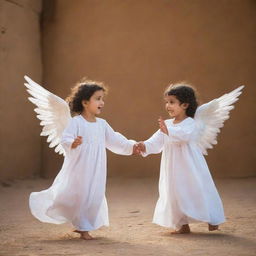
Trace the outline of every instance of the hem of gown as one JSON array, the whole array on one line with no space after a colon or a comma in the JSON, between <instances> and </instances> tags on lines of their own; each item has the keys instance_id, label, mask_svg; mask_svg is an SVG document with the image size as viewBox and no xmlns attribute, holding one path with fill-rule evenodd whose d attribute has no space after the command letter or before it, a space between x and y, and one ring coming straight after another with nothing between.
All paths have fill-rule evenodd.
<instances>
[{"instance_id":1,"label":"hem of gown","mask_svg":"<svg viewBox=\"0 0 256 256\"><path fill-rule=\"evenodd\" d=\"M152 223L155 224L156 224L163 227L177 229L177 228L181 228L182 225L190 224L200 222L207 223L213 225L218 225L223 224L226 220L225 218L224 220L217 222L211 222L203 220L199 220L189 217L187 218L189 218L187 222L187 223L182 224L178 225L173 224L172 226L172 224L168 225L161 222L160 222L153 220Z\"/></svg>"},{"instance_id":2,"label":"hem of gown","mask_svg":"<svg viewBox=\"0 0 256 256\"><path fill-rule=\"evenodd\" d=\"M66 222L70 222L67 220L63 220L65 219L61 220L55 219L50 216L46 214L45 213L45 217L43 218L37 215L32 209L31 207L30 209L32 216L41 222L45 223L54 224L58 225L68 223Z\"/></svg>"},{"instance_id":3,"label":"hem of gown","mask_svg":"<svg viewBox=\"0 0 256 256\"><path fill-rule=\"evenodd\" d=\"M64 221L66 220L61 221L53 219L53 218L50 220L44 220L40 219L33 214L32 215L41 222L46 223L58 225L71 223L70 224L77 230L82 231L91 231L96 230L104 226L107 227L109 227L109 223L99 225L93 228L79 228L73 225L71 221L68 220Z\"/></svg>"},{"instance_id":4,"label":"hem of gown","mask_svg":"<svg viewBox=\"0 0 256 256\"><path fill-rule=\"evenodd\" d=\"M101 225L100 225L96 227L91 229L87 228L88 229L84 228L79 228L75 226L74 227L76 230L81 231L87 231L88 232L93 231L105 226L105 227L109 227L109 224L103 224Z\"/></svg>"},{"instance_id":5,"label":"hem of gown","mask_svg":"<svg viewBox=\"0 0 256 256\"><path fill-rule=\"evenodd\" d=\"M31 211L32 215L38 220L41 222L46 223L58 225L71 223L70 224L77 230L82 231L91 231L96 230L104 226L109 227L109 223L102 224L97 226L93 228L87 229L83 228L79 228L73 225L71 221L67 219L65 220L58 220L53 218L53 217L46 215L49 219L45 220L46 219L42 219L34 214L35 213Z\"/></svg>"},{"instance_id":6,"label":"hem of gown","mask_svg":"<svg viewBox=\"0 0 256 256\"><path fill-rule=\"evenodd\" d=\"M218 225L222 224L226 222L226 219L222 220L224 221L218 222L207 222L208 224L213 225Z\"/></svg>"}]
</instances>

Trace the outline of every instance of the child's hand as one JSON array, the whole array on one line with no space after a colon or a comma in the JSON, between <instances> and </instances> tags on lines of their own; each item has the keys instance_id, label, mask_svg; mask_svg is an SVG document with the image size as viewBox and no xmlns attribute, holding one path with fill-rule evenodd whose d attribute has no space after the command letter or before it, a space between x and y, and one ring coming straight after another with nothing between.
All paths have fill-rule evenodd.
<instances>
[{"instance_id":1,"label":"child's hand","mask_svg":"<svg viewBox=\"0 0 256 256\"><path fill-rule=\"evenodd\" d=\"M140 155L141 151L140 153L140 150L138 146L138 143L137 143L133 145L133 153L131 154L136 155Z\"/></svg>"},{"instance_id":2,"label":"child's hand","mask_svg":"<svg viewBox=\"0 0 256 256\"><path fill-rule=\"evenodd\" d=\"M160 130L164 133L168 135L168 130L166 125L163 119L161 118L163 117L159 117L158 121Z\"/></svg>"},{"instance_id":3,"label":"child's hand","mask_svg":"<svg viewBox=\"0 0 256 256\"><path fill-rule=\"evenodd\" d=\"M82 144L82 136L77 136L77 137L74 141L71 146L72 149L74 149L78 146Z\"/></svg>"},{"instance_id":4,"label":"child's hand","mask_svg":"<svg viewBox=\"0 0 256 256\"><path fill-rule=\"evenodd\" d=\"M138 143L134 144L133 149L133 155L141 155L141 153L146 151L146 150L145 146L143 142L136 142Z\"/></svg>"},{"instance_id":5,"label":"child's hand","mask_svg":"<svg viewBox=\"0 0 256 256\"><path fill-rule=\"evenodd\" d=\"M144 142L141 141L137 143L137 147L140 153L141 155L141 153L145 153L146 152L146 148Z\"/></svg>"}]
</instances>

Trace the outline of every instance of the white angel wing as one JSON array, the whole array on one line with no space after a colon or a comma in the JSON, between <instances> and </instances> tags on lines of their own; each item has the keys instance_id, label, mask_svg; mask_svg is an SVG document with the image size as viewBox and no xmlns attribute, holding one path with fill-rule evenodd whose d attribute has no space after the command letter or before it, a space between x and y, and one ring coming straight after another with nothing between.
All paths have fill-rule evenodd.
<instances>
[{"instance_id":1,"label":"white angel wing","mask_svg":"<svg viewBox=\"0 0 256 256\"><path fill-rule=\"evenodd\" d=\"M55 151L57 153L65 155L64 150L60 143L61 136L71 117L70 110L67 102L42 87L27 76L23 76L27 82L23 84L27 87L27 90L32 97L27 98L38 107L33 110L38 114L37 117L40 121L41 120L40 124L43 128L40 136L48 136L47 142L50 143L49 147L52 148L56 146Z\"/></svg>"},{"instance_id":2,"label":"white angel wing","mask_svg":"<svg viewBox=\"0 0 256 256\"><path fill-rule=\"evenodd\" d=\"M201 150L202 150L203 154L207 155L207 149L211 148L218 143L216 139L221 127L224 125L224 121L228 119L230 110L234 108L233 104L238 100L238 96L242 93L243 86L241 86L236 89L220 97L200 106L196 111L194 119L195 119L196 123L199 133L197 139L197 143Z\"/></svg>"}]
</instances>

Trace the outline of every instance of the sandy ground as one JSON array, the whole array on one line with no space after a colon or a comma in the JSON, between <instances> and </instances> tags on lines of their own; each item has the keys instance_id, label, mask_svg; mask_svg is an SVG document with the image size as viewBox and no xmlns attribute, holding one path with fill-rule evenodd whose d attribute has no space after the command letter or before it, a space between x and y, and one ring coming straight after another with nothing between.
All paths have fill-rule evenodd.
<instances>
[{"instance_id":1,"label":"sandy ground","mask_svg":"<svg viewBox=\"0 0 256 256\"><path fill-rule=\"evenodd\" d=\"M105 227L91 233L96 239L92 241L85 241L80 239L78 234L71 232L72 228L69 224L57 225L41 223L32 217L28 208L28 197L31 191L38 191L48 187L51 181L41 179L16 181L9 184L3 183L0 187L0 256L55 255L107 255L130 255L169 255L173 256L180 255L200 255L204 256L213 255L233 255L256 255L256 178L240 179L225 179L215 180L223 200L227 222L221 226L221 231L208 232L206 223L191 224L193 233L187 235L170 235L170 230L151 223L153 211L157 197L157 179L125 179L109 178L107 189L107 196L109 204L110 222L110 227Z\"/></svg>"}]
</instances>

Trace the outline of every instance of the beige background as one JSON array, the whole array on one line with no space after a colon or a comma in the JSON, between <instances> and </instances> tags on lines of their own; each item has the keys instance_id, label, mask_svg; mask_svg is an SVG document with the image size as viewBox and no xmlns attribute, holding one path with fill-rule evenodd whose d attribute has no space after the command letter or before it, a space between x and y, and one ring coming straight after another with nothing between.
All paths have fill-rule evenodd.
<instances>
[{"instance_id":1,"label":"beige background","mask_svg":"<svg viewBox=\"0 0 256 256\"><path fill-rule=\"evenodd\" d=\"M23 85L24 80L23 77L26 74L31 74L33 78L40 82L42 77L41 49L40 40L40 28L39 24L41 8L41 1L34 0L10 1L0 0L0 75L0 150L0 180L5 180L9 178L17 178L30 177L40 172L42 159L41 150L41 138L38 136L40 131L32 106L28 103L27 94Z\"/></svg>"},{"instance_id":2,"label":"beige background","mask_svg":"<svg viewBox=\"0 0 256 256\"><path fill-rule=\"evenodd\" d=\"M23 82L23 75L27 74L53 92L62 97L66 97L72 85L84 75L92 79L105 81L110 87L102 117L108 120L114 129L135 140L145 140L157 129L157 119L159 115L168 118L163 108L162 93L169 82L185 80L196 86L200 94L200 99L202 103L222 95L242 84L246 85L245 91L218 138L219 143L214 149L209 151L208 162L214 176L229 177L245 177L255 175L254 161L255 157L255 105L254 101L256 78L255 72L256 2L251 0L179 0L131 0L127 1L115 0L102 1L98 0L79 0L43 1L42 7L43 11L40 17L41 1L30 0L10 1L1 0L1 61L0 65L1 71L1 168L0 179L37 176L52 177L59 171L63 159L50 150L44 139L40 140L39 135L40 129L31 104L27 102ZM110 153L108 159L109 176L158 176L160 155L146 158L118 156Z\"/></svg>"}]
</instances>

